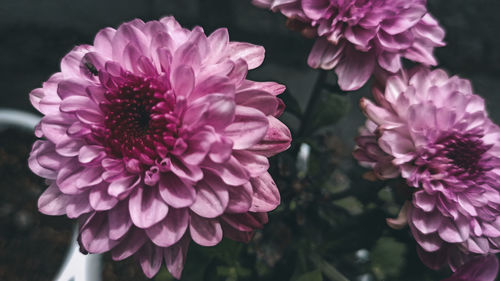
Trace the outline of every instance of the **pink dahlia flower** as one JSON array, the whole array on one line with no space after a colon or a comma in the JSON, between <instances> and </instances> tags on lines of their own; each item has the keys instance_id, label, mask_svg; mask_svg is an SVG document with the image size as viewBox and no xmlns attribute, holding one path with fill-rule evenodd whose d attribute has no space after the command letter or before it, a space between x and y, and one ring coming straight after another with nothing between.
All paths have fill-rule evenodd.
<instances>
[{"instance_id":1,"label":"pink dahlia flower","mask_svg":"<svg viewBox=\"0 0 500 281\"><path fill-rule=\"evenodd\" d=\"M451 277L442 281L494 281L498 273L499 264L497 259L495 255L489 255L487 256L483 256L477 257L465 264L456 271Z\"/></svg>"},{"instance_id":2,"label":"pink dahlia flower","mask_svg":"<svg viewBox=\"0 0 500 281\"><path fill-rule=\"evenodd\" d=\"M339 86L345 91L355 90L363 86L374 71L385 71L396 74L401 68L401 57L427 65L436 65L436 61L433 55L433 48L443 46L444 31L433 17L427 12L425 0L253 0L254 5L280 12L289 18L288 25L293 29L298 29L307 37L318 37L309 55L308 64L313 68L321 68L327 70L335 68L338 78Z\"/></svg>"},{"instance_id":3,"label":"pink dahlia flower","mask_svg":"<svg viewBox=\"0 0 500 281\"><path fill-rule=\"evenodd\" d=\"M472 254L485 255L498 252L500 248L500 128L488 118L483 99L473 93L469 81L455 77L449 77L444 71L419 69L407 80L404 75L391 77L387 80L385 91L375 88L373 92L376 102L374 103L366 99L361 100L361 108L369 119L357 140L358 149L353 154L363 164L373 168L375 175L382 179L403 177L414 192L411 204L406 204L402 211L403 218L388 221L390 225L397 226L407 221L419 246L419 253L423 262L431 268L439 268L447 262L453 271L467 261Z\"/></svg>"},{"instance_id":4,"label":"pink dahlia flower","mask_svg":"<svg viewBox=\"0 0 500 281\"><path fill-rule=\"evenodd\" d=\"M227 29L218 29L207 37L201 27L188 30L181 27L172 16L157 21L145 22L135 20L121 25L118 29L106 28L97 33L93 45L77 46L61 60L61 71L31 93L31 102L44 116L36 129L36 136L46 138L35 142L29 160L30 167L36 174L47 179L49 186L38 200L39 211L51 215L66 215L80 220L79 242L83 252L96 253L111 251L113 259L121 260L135 254L148 278L154 276L164 262L174 277L180 278L190 240L202 246L218 245L223 236L240 241L249 241L253 231L267 222L267 213L280 203L280 194L268 171L269 163L267 158L288 148L291 139L289 129L277 119L283 109L283 103L276 96L284 91L284 86L271 82L255 82L246 79L247 71L259 66L264 58L264 48L247 43L229 42Z\"/></svg>"}]
</instances>

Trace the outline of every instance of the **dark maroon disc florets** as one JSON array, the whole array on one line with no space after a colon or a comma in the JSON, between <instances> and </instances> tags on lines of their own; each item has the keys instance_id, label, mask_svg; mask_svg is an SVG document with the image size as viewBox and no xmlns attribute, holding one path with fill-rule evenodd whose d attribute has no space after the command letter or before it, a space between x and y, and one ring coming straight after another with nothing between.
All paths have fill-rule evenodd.
<instances>
[{"instance_id":1,"label":"dark maroon disc florets","mask_svg":"<svg viewBox=\"0 0 500 281\"><path fill-rule=\"evenodd\" d=\"M100 106L105 115L103 140L108 153L118 158L135 158L147 165L152 165L155 159L164 157L174 146L178 132L178 120L174 113L175 101L175 96L169 92L167 87L155 78L134 76L129 74L115 87L108 89L105 93L105 99Z\"/></svg>"}]
</instances>

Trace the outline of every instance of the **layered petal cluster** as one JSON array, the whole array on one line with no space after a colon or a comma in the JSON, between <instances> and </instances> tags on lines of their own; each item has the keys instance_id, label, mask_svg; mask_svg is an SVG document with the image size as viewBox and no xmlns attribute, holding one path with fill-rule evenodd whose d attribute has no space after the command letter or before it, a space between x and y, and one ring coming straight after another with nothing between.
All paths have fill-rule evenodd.
<instances>
[{"instance_id":1,"label":"layered petal cluster","mask_svg":"<svg viewBox=\"0 0 500 281\"><path fill-rule=\"evenodd\" d=\"M255 82L246 79L247 71L259 66L264 58L264 48L247 43L229 42L227 29L218 29L207 37L200 26L187 31L171 16L157 21L144 22L137 20L122 24L118 29L105 28L96 35L93 45L77 46L62 59L60 72L55 74L40 88L31 92L31 102L44 116L36 129L36 135L44 140L35 141L29 160L30 169L47 180L49 187L39 198L38 205L41 212L51 215L66 215L80 220L79 242L83 252L96 253L111 251L113 259L121 260L135 254L148 278L154 276L164 262L174 277L180 278L190 240L202 246L218 245L223 236L240 241L249 241L254 230L267 222L267 213L280 203L280 194L268 171L268 158L288 148L291 140L290 131L277 119L285 105L276 96L284 91L284 86L273 82Z\"/></svg>"},{"instance_id":2,"label":"layered petal cluster","mask_svg":"<svg viewBox=\"0 0 500 281\"><path fill-rule=\"evenodd\" d=\"M456 77L450 77L442 70L417 69L408 79L406 74L393 76L388 79L384 89L375 87L373 92L376 103L363 98L360 106L369 120L357 140L358 147L354 153L355 157L366 166L372 167L376 176L382 179L402 177L413 190L412 204L407 204L402 212L407 214L407 220L419 247L419 254L423 262L431 268L438 268L448 262L453 271L474 255L485 255L498 252L500 245L500 128L488 118L483 99L473 93L469 81ZM396 224L400 220L389 221Z\"/></svg>"},{"instance_id":3,"label":"layered petal cluster","mask_svg":"<svg viewBox=\"0 0 500 281\"><path fill-rule=\"evenodd\" d=\"M365 84L373 72L383 71L391 73L395 73L401 69L401 57L426 65L437 65L436 61L433 55L433 48L443 46L444 31L433 17L427 12L425 0L252 0L256 6L282 12L288 19L287 25L292 29L299 29L306 37L318 37L309 55L308 61L309 67L329 70L335 68L338 78L338 83L343 90L356 90Z\"/></svg>"}]
</instances>

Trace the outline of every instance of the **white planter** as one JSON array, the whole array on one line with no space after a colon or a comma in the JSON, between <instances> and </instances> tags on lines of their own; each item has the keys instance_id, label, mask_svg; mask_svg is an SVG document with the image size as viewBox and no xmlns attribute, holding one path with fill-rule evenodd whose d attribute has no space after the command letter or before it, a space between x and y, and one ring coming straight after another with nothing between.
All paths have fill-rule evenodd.
<instances>
[{"instance_id":1,"label":"white planter","mask_svg":"<svg viewBox=\"0 0 500 281\"><path fill-rule=\"evenodd\" d=\"M75 227L73 233L72 241L62 266L54 281L101 281L101 256L92 254L84 255L80 253L78 243L76 242L78 234L78 227ZM33 132L36 125L40 121L41 117L31 113L10 109L0 108L0 131L9 128L16 128Z\"/></svg>"}]
</instances>

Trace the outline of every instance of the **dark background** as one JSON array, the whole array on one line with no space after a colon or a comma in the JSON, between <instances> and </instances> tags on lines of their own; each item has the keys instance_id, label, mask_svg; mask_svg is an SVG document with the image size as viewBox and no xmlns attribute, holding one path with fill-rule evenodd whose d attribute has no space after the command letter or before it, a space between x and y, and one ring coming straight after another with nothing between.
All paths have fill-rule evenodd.
<instances>
[{"instance_id":1,"label":"dark background","mask_svg":"<svg viewBox=\"0 0 500 281\"><path fill-rule=\"evenodd\" d=\"M58 0L1 0L0 5L0 108L14 108L35 112L29 102L29 91L38 87L53 73L59 71L59 61L76 44L91 44L98 30L108 26L117 27L120 23L136 18L151 20L172 14L185 27L201 25L208 34L219 27L228 27L231 40L249 42L266 46L266 59L261 67L248 73L251 80L274 80L287 85L289 91L304 109L318 72L307 67L306 60L313 41L306 39L284 27L285 17L252 6L249 0L86 0L80 1ZM2 131L0 137L0 250L0 279L15 280L23 273L23 266L33 268L32 272L24 271L25 280L44 280L58 269L71 229L70 220L36 215L36 197L44 186L38 178L30 174L25 165L26 155L33 140L26 136L22 142L14 140L18 133ZM450 73L471 79L476 92L485 98L492 118L499 124L500 115L500 0L428 0L429 10L445 28L447 46L436 51L440 65ZM335 183L346 181L346 185L367 184L358 180L360 174L350 155L353 145L353 139L364 118L356 106L360 97L368 94L368 86L341 98L350 108L339 121L317 135L326 141L321 145L334 147L337 167L332 173ZM394 263L366 265L371 275L359 275L354 263L346 264L332 252L331 260L350 276L358 276L358 280L375 280L373 275L390 277L389 269ZM118 278L116 272L126 272L134 280L144 279L136 263L120 263L118 268L108 269L114 265L104 265L105 280L128 280ZM413 246L409 246L406 252L409 256L405 276L411 276L426 270L416 259ZM292 186L279 185L285 199L294 199L283 203L286 209L300 196L287 197L291 190L303 188L300 184ZM197 267L196 254L204 252L194 248L188 256L187 270ZM279 228L284 222L278 220L286 215L278 210L267 229ZM354 203L348 201L341 203L352 216L359 215ZM290 115L285 115L284 120L293 128L299 122ZM388 252L395 251L393 238L385 238L384 242L389 241ZM387 243L370 252L382 256ZM331 237L330 242L340 241L337 248L342 248L341 232L337 237ZM404 232L388 234L398 236L396 241L405 241ZM439 280L425 272L426 280ZM388 232L381 224L376 233ZM289 265L285 263L279 270L286 272ZM44 263L52 266L41 273ZM362 232L359 237L369 236L371 232ZM33 277L33 272L39 272L41 276ZM279 241L275 241L266 245L277 245ZM51 245L48 249L42 248L43 244ZM32 201L20 200L24 196ZM397 213L397 205L391 207ZM391 280L403 280L393 276ZM328 78L334 80L334 74ZM377 275L378 269L383 275Z\"/></svg>"}]
</instances>

